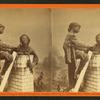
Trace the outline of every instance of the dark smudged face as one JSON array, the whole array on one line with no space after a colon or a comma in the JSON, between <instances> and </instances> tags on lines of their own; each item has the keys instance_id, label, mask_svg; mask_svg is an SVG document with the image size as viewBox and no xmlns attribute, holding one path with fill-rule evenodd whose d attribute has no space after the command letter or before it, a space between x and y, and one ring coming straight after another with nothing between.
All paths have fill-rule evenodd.
<instances>
[{"instance_id":1,"label":"dark smudged face","mask_svg":"<svg viewBox=\"0 0 100 100\"><path fill-rule=\"evenodd\" d=\"M76 33L78 33L80 31L80 27L78 26L77 26L73 28L73 32Z\"/></svg>"},{"instance_id":2,"label":"dark smudged face","mask_svg":"<svg viewBox=\"0 0 100 100\"><path fill-rule=\"evenodd\" d=\"M4 27L0 27L0 34L3 34L5 28Z\"/></svg>"},{"instance_id":3,"label":"dark smudged face","mask_svg":"<svg viewBox=\"0 0 100 100\"><path fill-rule=\"evenodd\" d=\"M23 36L21 40L22 44L24 45L28 45L29 41L27 37L28 36Z\"/></svg>"}]
</instances>

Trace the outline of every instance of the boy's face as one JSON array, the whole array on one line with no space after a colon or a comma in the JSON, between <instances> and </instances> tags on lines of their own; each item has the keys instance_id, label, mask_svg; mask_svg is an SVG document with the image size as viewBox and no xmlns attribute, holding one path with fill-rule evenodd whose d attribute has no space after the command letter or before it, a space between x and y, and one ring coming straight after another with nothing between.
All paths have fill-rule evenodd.
<instances>
[{"instance_id":1,"label":"boy's face","mask_svg":"<svg viewBox=\"0 0 100 100\"><path fill-rule=\"evenodd\" d=\"M27 45L29 41L27 37L28 36L23 36L22 39L22 41L21 41L23 45Z\"/></svg>"},{"instance_id":2,"label":"boy's face","mask_svg":"<svg viewBox=\"0 0 100 100\"><path fill-rule=\"evenodd\" d=\"M3 34L4 31L4 27L0 27L0 34Z\"/></svg>"},{"instance_id":3,"label":"boy's face","mask_svg":"<svg viewBox=\"0 0 100 100\"><path fill-rule=\"evenodd\" d=\"M97 42L100 46L100 34L97 38Z\"/></svg>"},{"instance_id":4,"label":"boy's face","mask_svg":"<svg viewBox=\"0 0 100 100\"><path fill-rule=\"evenodd\" d=\"M79 26L75 26L73 29L74 34L75 33L78 33L80 31L80 27Z\"/></svg>"}]
</instances>

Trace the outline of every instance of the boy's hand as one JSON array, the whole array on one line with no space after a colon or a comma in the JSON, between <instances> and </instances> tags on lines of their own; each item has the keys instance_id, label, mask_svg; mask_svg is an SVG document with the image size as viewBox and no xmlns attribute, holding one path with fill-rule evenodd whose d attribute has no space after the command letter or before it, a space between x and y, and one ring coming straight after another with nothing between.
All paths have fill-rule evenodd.
<instances>
[{"instance_id":1,"label":"boy's hand","mask_svg":"<svg viewBox=\"0 0 100 100\"><path fill-rule=\"evenodd\" d=\"M33 65L37 65L38 63L39 62L35 61L34 60Z\"/></svg>"},{"instance_id":2,"label":"boy's hand","mask_svg":"<svg viewBox=\"0 0 100 100\"><path fill-rule=\"evenodd\" d=\"M93 51L93 47L88 47L85 51L85 53L88 53L89 51Z\"/></svg>"},{"instance_id":3,"label":"boy's hand","mask_svg":"<svg viewBox=\"0 0 100 100\"><path fill-rule=\"evenodd\" d=\"M38 63L38 58L35 58L33 61L33 62L36 66Z\"/></svg>"},{"instance_id":4,"label":"boy's hand","mask_svg":"<svg viewBox=\"0 0 100 100\"><path fill-rule=\"evenodd\" d=\"M30 60L27 61L27 66L32 67L32 64Z\"/></svg>"},{"instance_id":5,"label":"boy's hand","mask_svg":"<svg viewBox=\"0 0 100 100\"><path fill-rule=\"evenodd\" d=\"M91 47L87 48L91 51L93 51L93 47Z\"/></svg>"}]
</instances>

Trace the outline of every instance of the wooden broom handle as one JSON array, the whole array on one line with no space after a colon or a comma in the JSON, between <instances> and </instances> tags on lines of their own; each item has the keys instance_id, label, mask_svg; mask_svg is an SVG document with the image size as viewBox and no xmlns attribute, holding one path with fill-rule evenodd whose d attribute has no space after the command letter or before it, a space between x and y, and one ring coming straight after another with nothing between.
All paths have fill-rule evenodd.
<instances>
[{"instance_id":1,"label":"wooden broom handle","mask_svg":"<svg viewBox=\"0 0 100 100\"><path fill-rule=\"evenodd\" d=\"M80 74L75 86L71 91L74 92L78 92L80 88L81 84L83 80L87 69L92 55L92 52L90 50L88 53L89 58L84 67L83 68L83 69Z\"/></svg>"}]
</instances>

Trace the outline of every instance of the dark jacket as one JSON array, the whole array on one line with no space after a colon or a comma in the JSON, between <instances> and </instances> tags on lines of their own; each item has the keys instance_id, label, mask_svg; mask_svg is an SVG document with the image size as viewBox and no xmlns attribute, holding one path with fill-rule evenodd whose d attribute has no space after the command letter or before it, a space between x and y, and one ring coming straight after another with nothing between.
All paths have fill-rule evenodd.
<instances>
[{"instance_id":1,"label":"dark jacket","mask_svg":"<svg viewBox=\"0 0 100 100\"><path fill-rule=\"evenodd\" d=\"M75 54L76 50L79 50L86 51L89 46L87 46L81 43L77 40L76 35L72 33L68 33L66 37L64 42L63 47L65 54L65 61L68 65L68 63L72 63L73 62L71 61L76 59L76 55Z\"/></svg>"},{"instance_id":2,"label":"dark jacket","mask_svg":"<svg viewBox=\"0 0 100 100\"><path fill-rule=\"evenodd\" d=\"M38 57L32 48L29 46L27 48L23 47L21 44L17 47L12 49L14 50L12 51L16 51L18 55L33 55L34 56L33 59L34 59L33 62L35 62L37 64L39 59L38 58Z\"/></svg>"},{"instance_id":3,"label":"dark jacket","mask_svg":"<svg viewBox=\"0 0 100 100\"><path fill-rule=\"evenodd\" d=\"M90 50L94 53L92 54L100 54L100 45L98 44L96 44L92 47L88 49Z\"/></svg>"}]
</instances>

